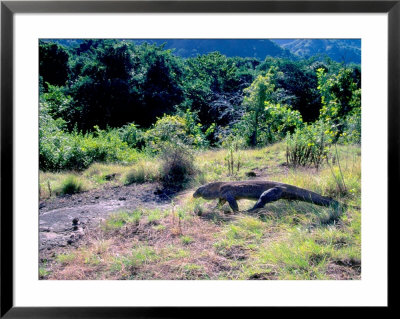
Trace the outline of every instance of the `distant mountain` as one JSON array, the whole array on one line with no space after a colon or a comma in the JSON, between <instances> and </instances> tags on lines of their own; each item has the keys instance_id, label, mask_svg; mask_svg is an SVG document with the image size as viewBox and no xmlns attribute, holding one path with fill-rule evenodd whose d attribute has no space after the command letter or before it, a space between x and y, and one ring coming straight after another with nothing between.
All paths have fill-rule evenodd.
<instances>
[{"instance_id":1,"label":"distant mountain","mask_svg":"<svg viewBox=\"0 0 400 319\"><path fill-rule=\"evenodd\" d=\"M239 56L240 57L252 57L263 60L267 57L265 56L279 57L294 58L290 51L285 49L268 39L155 39L151 40L136 40L137 43L145 42L155 43L159 45L165 43L165 49L175 49L174 53L179 56L184 57L193 57L197 55L201 55L216 51L229 57Z\"/></svg>"},{"instance_id":2,"label":"distant mountain","mask_svg":"<svg viewBox=\"0 0 400 319\"><path fill-rule=\"evenodd\" d=\"M239 56L240 57L253 57L263 61L267 56L278 57L295 58L290 51L281 47L277 44L267 39L142 39L127 39L139 44L146 42L159 45L165 44L165 49L172 49L176 55L183 57L193 57L217 51L229 57ZM55 42L67 47L74 47L79 45L83 39L43 39L44 42Z\"/></svg>"},{"instance_id":3,"label":"distant mountain","mask_svg":"<svg viewBox=\"0 0 400 319\"><path fill-rule=\"evenodd\" d=\"M312 56L318 56L322 57L327 56L338 62L351 63L361 63L361 39L257 39L125 39L140 44L145 42L154 43L158 45L165 44L165 49L172 49L176 55L183 57L193 57L197 55L201 55L216 51L229 57L239 56L240 57L253 57L263 61L267 56L288 58L294 60L301 58L308 58ZM67 47L74 47L79 45L83 39L45 39L44 42L56 42Z\"/></svg>"},{"instance_id":4,"label":"distant mountain","mask_svg":"<svg viewBox=\"0 0 400 319\"><path fill-rule=\"evenodd\" d=\"M282 47L282 48L287 49L297 56L302 58L306 58L317 55L326 55L337 62L352 63L361 63L361 39L273 39L274 42Z\"/></svg>"}]
</instances>

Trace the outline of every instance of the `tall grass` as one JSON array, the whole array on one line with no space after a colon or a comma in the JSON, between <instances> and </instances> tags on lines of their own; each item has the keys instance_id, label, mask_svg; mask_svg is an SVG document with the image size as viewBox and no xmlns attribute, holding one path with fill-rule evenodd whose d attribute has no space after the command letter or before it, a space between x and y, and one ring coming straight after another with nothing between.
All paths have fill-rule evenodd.
<instances>
[{"instance_id":1,"label":"tall grass","mask_svg":"<svg viewBox=\"0 0 400 319\"><path fill-rule=\"evenodd\" d=\"M72 175L69 175L62 181L60 186L59 187L56 191L56 193L62 195L79 193L85 190L84 183L80 177L70 174Z\"/></svg>"}]
</instances>

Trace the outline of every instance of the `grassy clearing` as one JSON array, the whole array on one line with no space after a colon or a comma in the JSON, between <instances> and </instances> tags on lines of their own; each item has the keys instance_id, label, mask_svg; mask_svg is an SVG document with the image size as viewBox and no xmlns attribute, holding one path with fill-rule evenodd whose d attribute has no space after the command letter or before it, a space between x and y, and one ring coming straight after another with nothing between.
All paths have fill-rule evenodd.
<instances>
[{"instance_id":1,"label":"grassy clearing","mask_svg":"<svg viewBox=\"0 0 400 319\"><path fill-rule=\"evenodd\" d=\"M271 218L241 214L232 214L228 219L223 212L215 212L208 206L206 216L198 216L191 212L191 218L181 219L180 232L176 232L178 221L171 212L162 214L156 226L147 218L155 212L147 211L140 215L139 221L126 217L135 215L121 212L120 217L112 216L107 222L113 225L112 231L108 228L103 228L92 238L79 248L57 255L55 260L43 267L40 273L51 279L302 279L360 279L360 212L353 210L347 211L338 224L315 226L311 218L306 217L299 223L270 213ZM210 215L219 215L220 219L216 224Z\"/></svg>"},{"instance_id":2,"label":"grassy clearing","mask_svg":"<svg viewBox=\"0 0 400 319\"><path fill-rule=\"evenodd\" d=\"M110 164L96 163L91 166L80 174L73 172L62 172L58 173L44 172L40 172L39 177L39 181L40 199L44 199L63 194L62 190L64 186L63 185L72 177L83 186L78 191L78 192L109 186L117 186L128 185L134 183L138 183L153 182L159 180L159 163L153 159L144 158L133 164L127 165Z\"/></svg>"},{"instance_id":3,"label":"grassy clearing","mask_svg":"<svg viewBox=\"0 0 400 319\"><path fill-rule=\"evenodd\" d=\"M269 204L256 214L232 213L227 203L220 209L215 208L215 202L192 198L192 191L186 191L175 198L169 209L122 211L111 215L94 234L90 235L79 248L66 248L52 260L40 267L41 278L50 279L236 279L308 280L361 279L361 211L353 208L337 210L300 202L279 201ZM223 150L205 152L197 155L196 164L202 172L201 181L248 179L246 172L253 171L262 178L286 182L337 198L343 203L360 206L361 182L360 150L355 146L342 146L338 148L341 169L346 187L346 193L337 186L338 165L325 165L318 169L292 169L282 164L285 160L284 145L277 144L267 148L244 151L241 158L246 160L236 176L229 176L224 161L225 154ZM249 208L255 202L243 200L238 202L241 210ZM109 173L118 171L123 182L123 173L119 167L110 168ZM198 179L193 186L202 182Z\"/></svg>"}]
</instances>

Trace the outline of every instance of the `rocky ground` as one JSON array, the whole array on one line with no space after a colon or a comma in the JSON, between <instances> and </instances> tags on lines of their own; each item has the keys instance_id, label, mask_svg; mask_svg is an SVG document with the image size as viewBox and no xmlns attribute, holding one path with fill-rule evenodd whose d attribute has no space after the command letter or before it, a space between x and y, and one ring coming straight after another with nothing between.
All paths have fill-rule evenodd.
<instances>
[{"instance_id":1,"label":"rocky ground","mask_svg":"<svg viewBox=\"0 0 400 319\"><path fill-rule=\"evenodd\" d=\"M131 210L137 208L162 208L168 206L170 199L168 195L163 192L158 184L152 183L146 184L135 184L128 186L108 187L89 191L77 194L69 195L48 199L40 202L39 207L39 251L50 250L59 247L64 247L68 245L77 245L79 240L88 232L95 229L110 213L123 210Z\"/></svg>"}]
</instances>

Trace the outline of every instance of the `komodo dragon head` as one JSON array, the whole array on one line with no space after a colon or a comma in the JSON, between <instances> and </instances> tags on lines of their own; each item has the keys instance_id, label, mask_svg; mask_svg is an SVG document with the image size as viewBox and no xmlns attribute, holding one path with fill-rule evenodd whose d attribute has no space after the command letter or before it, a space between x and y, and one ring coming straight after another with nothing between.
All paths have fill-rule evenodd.
<instances>
[{"instance_id":1,"label":"komodo dragon head","mask_svg":"<svg viewBox=\"0 0 400 319\"><path fill-rule=\"evenodd\" d=\"M209 183L200 187L194 192L193 197L197 198L201 197L205 199L214 199L219 198L220 194L220 186L224 183L222 182L212 182L214 183Z\"/></svg>"}]
</instances>

